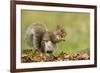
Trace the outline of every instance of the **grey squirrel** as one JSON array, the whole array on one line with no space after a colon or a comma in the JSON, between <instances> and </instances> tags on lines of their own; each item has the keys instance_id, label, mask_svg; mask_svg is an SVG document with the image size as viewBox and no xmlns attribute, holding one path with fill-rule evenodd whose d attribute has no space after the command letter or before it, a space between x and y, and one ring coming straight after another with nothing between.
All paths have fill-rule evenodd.
<instances>
[{"instance_id":1,"label":"grey squirrel","mask_svg":"<svg viewBox=\"0 0 100 73\"><path fill-rule=\"evenodd\" d=\"M60 42L61 41L65 41L66 32L65 32L64 28L59 25L57 25L56 29L52 31L49 31L43 24L39 23L35 23L34 25L29 26L26 32L26 41L28 45L33 46L34 45L36 49L37 49L44 53L50 53L51 52L52 53L56 46L56 44Z\"/></svg>"}]
</instances>

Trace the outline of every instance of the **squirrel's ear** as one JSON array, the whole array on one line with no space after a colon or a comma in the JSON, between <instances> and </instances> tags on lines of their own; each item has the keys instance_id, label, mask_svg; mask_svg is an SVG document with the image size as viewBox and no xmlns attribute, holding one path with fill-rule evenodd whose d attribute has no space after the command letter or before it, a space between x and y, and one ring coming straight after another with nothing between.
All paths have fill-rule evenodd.
<instances>
[{"instance_id":1,"label":"squirrel's ear","mask_svg":"<svg viewBox=\"0 0 100 73\"><path fill-rule=\"evenodd\" d=\"M62 28L64 26L62 25L57 25L57 29Z\"/></svg>"},{"instance_id":2,"label":"squirrel's ear","mask_svg":"<svg viewBox=\"0 0 100 73\"><path fill-rule=\"evenodd\" d=\"M61 28L60 27L60 25L57 25L57 29Z\"/></svg>"}]
</instances>

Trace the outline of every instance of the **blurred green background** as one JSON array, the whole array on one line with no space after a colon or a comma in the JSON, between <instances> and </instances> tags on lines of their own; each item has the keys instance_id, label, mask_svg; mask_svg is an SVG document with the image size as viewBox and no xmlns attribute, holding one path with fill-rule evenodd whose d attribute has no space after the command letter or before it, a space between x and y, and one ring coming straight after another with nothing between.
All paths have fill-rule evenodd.
<instances>
[{"instance_id":1,"label":"blurred green background","mask_svg":"<svg viewBox=\"0 0 100 73\"><path fill-rule=\"evenodd\" d=\"M57 49L55 49L54 53L57 54L63 52L61 51L68 53L73 53L85 51L89 51L90 45L90 15L89 13L85 13L71 12L61 12L43 11L25 10L21 10L21 26L22 30L21 28L22 32L21 30L22 35L21 38L22 43L21 46L22 44L22 49L33 49L34 51L34 47L31 47L26 44L26 40L25 39L26 35L26 31L28 27L32 24L39 22L45 24L46 27L50 30L55 29L58 24L60 25L64 25L63 26L65 29L67 33L66 40L65 42L60 42L62 43L57 44Z\"/></svg>"}]
</instances>

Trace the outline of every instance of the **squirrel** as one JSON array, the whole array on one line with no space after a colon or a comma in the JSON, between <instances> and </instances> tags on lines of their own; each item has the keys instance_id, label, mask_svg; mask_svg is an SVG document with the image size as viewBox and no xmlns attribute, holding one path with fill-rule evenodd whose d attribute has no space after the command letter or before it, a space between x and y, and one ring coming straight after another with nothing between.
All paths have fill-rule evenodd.
<instances>
[{"instance_id":1,"label":"squirrel","mask_svg":"<svg viewBox=\"0 0 100 73\"><path fill-rule=\"evenodd\" d=\"M48 31L48 30L43 24L39 23L35 23L34 25L29 26L27 30L26 31L26 41L28 45L33 46L34 45L36 49L40 50L42 53L52 53L54 50L56 46L56 44L60 42L61 41L65 41L66 33L63 27L59 25L57 25L56 29L52 31Z\"/></svg>"}]
</instances>

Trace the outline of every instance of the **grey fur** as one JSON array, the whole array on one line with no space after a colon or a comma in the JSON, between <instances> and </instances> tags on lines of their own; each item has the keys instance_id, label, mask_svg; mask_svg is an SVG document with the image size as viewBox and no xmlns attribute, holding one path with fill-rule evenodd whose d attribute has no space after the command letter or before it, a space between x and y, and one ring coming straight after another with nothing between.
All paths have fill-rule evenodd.
<instances>
[{"instance_id":1,"label":"grey fur","mask_svg":"<svg viewBox=\"0 0 100 73\"><path fill-rule=\"evenodd\" d=\"M57 38L57 37L62 31L65 32L61 29L63 28L60 28L60 27L55 30L56 31L48 31L48 29L44 26L42 25L44 24L39 23L35 23L37 24L32 25L29 27L28 28L26 32L26 41L29 46L35 46L35 48L40 50L40 51L44 53L48 51L54 51L55 47L56 47L56 43L59 43L57 42L62 41Z\"/></svg>"}]
</instances>

